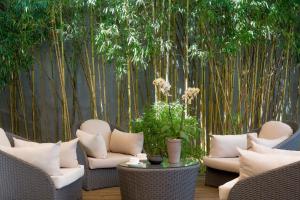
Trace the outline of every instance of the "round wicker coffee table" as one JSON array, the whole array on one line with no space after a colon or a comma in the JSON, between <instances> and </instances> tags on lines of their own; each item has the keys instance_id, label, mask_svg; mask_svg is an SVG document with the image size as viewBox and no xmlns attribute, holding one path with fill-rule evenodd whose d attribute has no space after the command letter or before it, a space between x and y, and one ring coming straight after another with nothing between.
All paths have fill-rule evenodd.
<instances>
[{"instance_id":1,"label":"round wicker coffee table","mask_svg":"<svg viewBox=\"0 0 300 200\"><path fill-rule=\"evenodd\" d=\"M147 162L140 163L139 165L130 165L122 164L118 166L118 170L122 200L193 200L195 191L196 184L199 168L199 163L195 161L183 161L182 163L175 165L171 165L165 162L160 165L151 165Z\"/></svg>"}]
</instances>

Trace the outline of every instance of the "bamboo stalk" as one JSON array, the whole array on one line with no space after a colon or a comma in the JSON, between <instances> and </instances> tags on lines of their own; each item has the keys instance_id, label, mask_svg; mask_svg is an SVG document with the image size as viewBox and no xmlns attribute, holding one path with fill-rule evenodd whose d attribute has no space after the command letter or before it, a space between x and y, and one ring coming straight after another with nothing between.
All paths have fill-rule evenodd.
<instances>
[{"instance_id":1,"label":"bamboo stalk","mask_svg":"<svg viewBox=\"0 0 300 200\"><path fill-rule=\"evenodd\" d=\"M280 112L281 114L280 119L282 122L283 118L282 120L283 115L282 117L284 111L283 110L285 105L286 97L286 93L288 82L288 73L290 52L290 36L288 36L288 42L286 50L285 63L283 67L285 72L284 77L283 90L282 95L283 93L282 98L282 100ZM289 35L291 34L291 30L289 34Z\"/></svg>"},{"instance_id":2,"label":"bamboo stalk","mask_svg":"<svg viewBox=\"0 0 300 200\"><path fill-rule=\"evenodd\" d=\"M94 13L93 6L90 6L90 33L91 51L91 63L92 63L90 71L91 86L91 90L92 108L93 118L98 118L97 104L96 91L96 83L95 64L95 41L94 30Z\"/></svg>"},{"instance_id":3,"label":"bamboo stalk","mask_svg":"<svg viewBox=\"0 0 300 200\"><path fill-rule=\"evenodd\" d=\"M102 82L103 88L102 86L103 92L103 104L104 120L107 121L108 121L107 110L107 102L106 87L106 63L104 59L104 57L103 55L101 59L102 65Z\"/></svg>"},{"instance_id":4,"label":"bamboo stalk","mask_svg":"<svg viewBox=\"0 0 300 200\"><path fill-rule=\"evenodd\" d=\"M117 79L117 111L118 109L117 113L118 111L117 116L117 126L120 127L121 125L121 93L120 86L121 82L120 84L121 80L119 79Z\"/></svg>"},{"instance_id":5,"label":"bamboo stalk","mask_svg":"<svg viewBox=\"0 0 300 200\"><path fill-rule=\"evenodd\" d=\"M100 60L98 56L97 68L98 80L99 94L100 112L102 116L103 119L104 117L103 102L104 97L103 92L102 83L102 79L100 71L101 71L101 67L100 62L101 64L101 57Z\"/></svg>"},{"instance_id":6,"label":"bamboo stalk","mask_svg":"<svg viewBox=\"0 0 300 200\"><path fill-rule=\"evenodd\" d=\"M59 75L60 87L62 98L61 96L62 102L62 110L63 128L63 132L64 140L67 140L71 138L71 132L69 116L68 107L67 96L65 88L65 70L64 49L64 44L62 32L59 34L60 38L55 32L56 28L55 19L55 15L53 15L53 17L52 24L53 22L52 35L54 40L54 44L56 53L57 61L58 66L57 64ZM61 26L63 24L62 9L62 3L60 3L59 6L59 20Z\"/></svg>"},{"instance_id":7,"label":"bamboo stalk","mask_svg":"<svg viewBox=\"0 0 300 200\"><path fill-rule=\"evenodd\" d=\"M186 91L188 87L188 83L189 67L189 0L186 0L186 16L185 37L185 50L184 73L184 85ZM188 104L187 99L185 99L185 114L187 117Z\"/></svg>"},{"instance_id":8,"label":"bamboo stalk","mask_svg":"<svg viewBox=\"0 0 300 200\"><path fill-rule=\"evenodd\" d=\"M36 140L36 134L37 136L36 131L36 109L35 92L35 72L33 68L31 71L31 89L32 93L31 98L32 116L32 125L33 139Z\"/></svg>"},{"instance_id":9,"label":"bamboo stalk","mask_svg":"<svg viewBox=\"0 0 300 200\"><path fill-rule=\"evenodd\" d=\"M156 54L156 50L155 48L153 54L154 56L152 58L152 64L154 68L154 79L156 79L158 75L157 68ZM152 23L155 24L156 17L155 4L156 0L152 0L152 4L151 2L152 8ZM155 89L155 104L158 100L158 91L156 86ZM154 30L153 34L156 35L155 31Z\"/></svg>"},{"instance_id":10,"label":"bamboo stalk","mask_svg":"<svg viewBox=\"0 0 300 200\"><path fill-rule=\"evenodd\" d=\"M171 12L172 0L169 0L168 3L168 20L167 37L167 41L170 42L170 38L171 32L170 34L171 26ZM166 76L166 81L169 82L169 78L170 58L170 53L168 49L166 52L166 73L165 78ZM166 100L168 99L167 97Z\"/></svg>"},{"instance_id":11,"label":"bamboo stalk","mask_svg":"<svg viewBox=\"0 0 300 200\"><path fill-rule=\"evenodd\" d=\"M136 66L135 71L135 80L134 95L134 106L135 114L135 118L138 118L139 116L139 107L138 109L139 101L138 99L139 89L138 90L139 85L138 70Z\"/></svg>"},{"instance_id":12,"label":"bamboo stalk","mask_svg":"<svg viewBox=\"0 0 300 200\"><path fill-rule=\"evenodd\" d=\"M10 112L11 130L13 132L15 132L16 127L15 122L14 114L16 113L14 109L14 99L15 99L13 94L13 90L14 88L12 82L9 86L9 100L10 98L9 102Z\"/></svg>"},{"instance_id":13,"label":"bamboo stalk","mask_svg":"<svg viewBox=\"0 0 300 200\"><path fill-rule=\"evenodd\" d=\"M130 133L132 129L131 123L132 119L131 106L132 108L131 93L131 63L129 57L127 60L127 84L128 100L128 125Z\"/></svg>"},{"instance_id":14,"label":"bamboo stalk","mask_svg":"<svg viewBox=\"0 0 300 200\"><path fill-rule=\"evenodd\" d=\"M17 82L19 90L18 89L19 93L20 105L22 112L24 124L25 133L25 137L28 139L29 138L28 129L26 114L25 100L24 97L23 88L21 83L20 76L18 76L18 80Z\"/></svg>"}]
</instances>

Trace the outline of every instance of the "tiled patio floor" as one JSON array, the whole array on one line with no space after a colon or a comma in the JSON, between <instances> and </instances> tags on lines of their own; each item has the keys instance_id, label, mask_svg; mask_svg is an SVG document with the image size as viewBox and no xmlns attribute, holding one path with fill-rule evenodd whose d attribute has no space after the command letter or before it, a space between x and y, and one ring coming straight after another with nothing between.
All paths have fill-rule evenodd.
<instances>
[{"instance_id":1,"label":"tiled patio floor","mask_svg":"<svg viewBox=\"0 0 300 200\"><path fill-rule=\"evenodd\" d=\"M120 191L118 187L114 187L116 188L113 188L98 190L86 192L83 192L83 200L121 200L120 193ZM218 191L216 188L208 187L204 186L204 178L202 177L200 177L198 181L196 190L195 199L200 200L218 200Z\"/></svg>"}]
</instances>

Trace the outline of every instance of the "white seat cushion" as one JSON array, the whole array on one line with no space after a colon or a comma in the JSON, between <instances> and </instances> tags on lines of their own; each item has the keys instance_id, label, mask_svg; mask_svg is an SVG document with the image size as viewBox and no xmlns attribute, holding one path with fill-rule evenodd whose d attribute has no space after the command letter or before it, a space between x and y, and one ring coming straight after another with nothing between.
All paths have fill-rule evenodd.
<instances>
[{"instance_id":1,"label":"white seat cushion","mask_svg":"<svg viewBox=\"0 0 300 200\"><path fill-rule=\"evenodd\" d=\"M0 145L6 147L11 147L11 145L6 135L5 131L1 128L0 129Z\"/></svg>"},{"instance_id":2,"label":"white seat cushion","mask_svg":"<svg viewBox=\"0 0 300 200\"><path fill-rule=\"evenodd\" d=\"M225 171L239 173L239 158L215 158L207 157L207 156L203 158L204 160L204 165L208 166L208 167Z\"/></svg>"},{"instance_id":3,"label":"white seat cushion","mask_svg":"<svg viewBox=\"0 0 300 200\"><path fill-rule=\"evenodd\" d=\"M220 200L227 200L230 192L233 187L239 180L239 178L236 178L220 186L219 187L219 196Z\"/></svg>"},{"instance_id":4,"label":"white seat cushion","mask_svg":"<svg viewBox=\"0 0 300 200\"><path fill-rule=\"evenodd\" d=\"M51 176L52 181L53 181L56 188L56 189L60 189L75 182L76 181L84 175L84 166L82 165L77 166L79 167L73 168L60 168L60 171L62 175L58 176Z\"/></svg>"},{"instance_id":5,"label":"white seat cushion","mask_svg":"<svg viewBox=\"0 0 300 200\"><path fill-rule=\"evenodd\" d=\"M85 132L92 134L101 134L105 142L107 151L109 151L109 147L111 134L111 130L110 126L107 122L100 120L94 119L90 119L92 120L88 120L81 124L80 129Z\"/></svg>"},{"instance_id":6,"label":"white seat cushion","mask_svg":"<svg viewBox=\"0 0 300 200\"><path fill-rule=\"evenodd\" d=\"M289 125L279 121L271 121L264 123L260 131L259 136L260 138L273 139L279 138L284 136L289 137L293 134L293 130L292 129Z\"/></svg>"},{"instance_id":7,"label":"white seat cushion","mask_svg":"<svg viewBox=\"0 0 300 200\"><path fill-rule=\"evenodd\" d=\"M118 166L120 164L129 161L129 159L135 157L133 156L124 154L114 153L108 153L107 158L103 159L100 159L88 157L89 165L90 169L105 168L114 168Z\"/></svg>"}]
</instances>

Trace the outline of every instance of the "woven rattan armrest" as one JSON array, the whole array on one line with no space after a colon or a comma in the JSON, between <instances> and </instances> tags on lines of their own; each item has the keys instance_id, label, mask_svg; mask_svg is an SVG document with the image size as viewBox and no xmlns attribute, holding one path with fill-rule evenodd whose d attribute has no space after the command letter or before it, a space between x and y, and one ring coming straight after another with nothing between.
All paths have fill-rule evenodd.
<instances>
[{"instance_id":1,"label":"woven rattan armrest","mask_svg":"<svg viewBox=\"0 0 300 200\"><path fill-rule=\"evenodd\" d=\"M0 150L0 161L1 165L0 176L0 199L42 199L46 200L50 199L54 199L55 187L53 182L50 176L40 169L26 162L4 152Z\"/></svg>"},{"instance_id":2,"label":"woven rattan armrest","mask_svg":"<svg viewBox=\"0 0 300 200\"><path fill-rule=\"evenodd\" d=\"M272 200L295 199L300 199L300 161L295 163L291 164L275 169L265 172L256 176L245 179L238 182L231 190L229 196L228 200L252 200L256 199L263 200L268 200L272 199Z\"/></svg>"}]
</instances>

